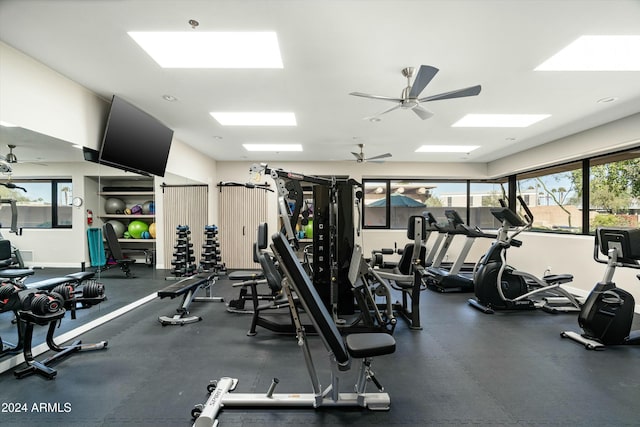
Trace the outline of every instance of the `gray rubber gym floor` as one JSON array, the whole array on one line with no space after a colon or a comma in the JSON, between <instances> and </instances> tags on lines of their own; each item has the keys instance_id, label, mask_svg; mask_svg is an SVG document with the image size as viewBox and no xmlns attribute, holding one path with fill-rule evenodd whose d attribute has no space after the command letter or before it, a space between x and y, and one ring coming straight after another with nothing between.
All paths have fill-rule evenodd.
<instances>
[{"instance_id":1,"label":"gray rubber gym floor","mask_svg":"<svg viewBox=\"0 0 640 427\"><path fill-rule=\"evenodd\" d=\"M576 315L553 315L538 311L484 315L465 304L469 294L441 294L424 290L421 308L423 331L411 331L401 319L396 329L397 352L374 360L373 369L393 400L388 413L354 409L224 409L220 416L220 427L259 426L343 425L370 426L485 425L553 425L606 426L640 425L640 347L611 347L597 353L560 337L561 330L577 330ZM108 340L107 350L77 353L55 365L58 375L52 381L36 375L17 380L11 370L0 375L0 423L4 426L158 426L191 427L191 408L207 399L206 385L212 380L227 376L240 379L236 392L264 393L275 376L281 381L275 392L310 392L310 385L303 358L295 340L260 328L256 337L245 336L250 324L250 315L228 313L222 303L193 303L191 313L202 317L203 321L183 326L160 326L157 316L173 314L180 301L157 298L80 336L84 343ZM101 280L106 285L109 300L100 306L79 312L78 320L63 319L59 334L169 285L162 273L143 266L135 266L136 279L125 279L117 269L103 273ZM310 337L314 359L324 388L329 378L326 352L318 337ZM228 300L237 296L238 290L221 278L215 285L215 294ZM15 333L7 313L0 315L0 335L9 342ZM49 269L35 273L42 279L63 272ZM341 386L351 392L353 374ZM48 404L49 411L36 411L42 403ZM35 341L44 337L44 331L38 331ZM16 413L16 407L27 409Z\"/></svg>"}]
</instances>

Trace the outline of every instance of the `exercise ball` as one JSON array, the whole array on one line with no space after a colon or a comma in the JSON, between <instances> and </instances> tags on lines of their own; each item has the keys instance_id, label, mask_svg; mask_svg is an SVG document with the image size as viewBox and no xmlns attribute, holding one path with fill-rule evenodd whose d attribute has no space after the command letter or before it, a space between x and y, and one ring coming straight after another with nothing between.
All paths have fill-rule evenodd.
<instances>
[{"instance_id":1,"label":"exercise ball","mask_svg":"<svg viewBox=\"0 0 640 427\"><path fill-rule=\"evenodd\" d=\"M108 198L105 202L105 212L108 214L116 214L123 213L125 209L126 205L125 204L121 199L115 198Z\"/></svg>"},{"instance_id":2,"label":"exercise ball","mask_svg":"<svg viewBox=\"0 0 640 427\"><path fill-rule=\"evenodd\" d=\"M106 222L111 224L114 230L116 235L118 238L122 238L124 234L124 233L127 229L124 224L120 221L116 220L110 220Z\"/></svg>"},{"instance_id":3,"label":"exercise ball","mask_svg":"<svg viewBox=\"0 0 640 427\"><path fill-rule=\"evenodd\" d=\"M304 228L305 236L306 238L311 239L313 238L313 220L309 219L307 224Z\"/></svg>"},{"instance_id":4,"label":"exercise ball","mask_svg":"<svg viewBox=\"0 0 640 427\"><path fill-rule=\"evenodd\" d=\"M154 222L149 225L148 233L149 231L151 238L155 239L156 237L156 223Z\"/></svg>"},{"instance_id":5,"label":"exercise ball","mask_svg":"<svg viewBox=\"0 0 640 427\"><path fill-rule=\"evenodd\" d=\"M143 213L143 209L141 205L136 205L130 208L130 214L135 215L139 215Z\"/></svg>"},{"instance_id":6,"label":"exercise ball","mask_svg":"<svg viewBox=\"0 0 640 427\"><path fill-rule=\"evenodd\" d=\"M155 205L153 201L147 201L143 203L142 208L142 214L148 215L152 215L155 214Z\"/></svg>"},{"instance_id":7,"label":"exercise ball","mask_svg":"<svg viewBox=\"0 0 640 427\"><path fill-rule=\"evenodd\" d=\"M131 237L132 238L136 239L140 239L143 232L148 231L148 224L142 221L136 220L130 222L128 227L128 231Z\"/></svg>"}]
</instances>

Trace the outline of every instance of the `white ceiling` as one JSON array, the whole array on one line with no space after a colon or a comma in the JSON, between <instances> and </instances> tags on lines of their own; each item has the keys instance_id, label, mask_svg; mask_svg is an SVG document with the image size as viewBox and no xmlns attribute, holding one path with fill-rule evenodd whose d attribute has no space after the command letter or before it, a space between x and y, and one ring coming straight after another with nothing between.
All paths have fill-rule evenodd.
<instances>
[{"instance_id":1,"label":"white ceiling","mask_svg":"<svg viewBox=\"0 0 640 427\"><path fill-rule=\"evenodd\" d=\"M640 111L640 72L535 72L534 68L581 35L640 34L640 0L390 0L386 1L344 0L179 0L175 1L129 0L0 0L0 39L108 100L116 93L173 128L177 139L220 161L323 161L348 160L361 142L368 157L391 151L394 161L449 161L488 162ZM127 35L127 31L276 31L284 65L284 69L162 69ZM441 70L423 92L423 97L477 84L483 85L479 96L431 102L426 107L436 115L424 122L410 111L397 110L385 115L379 123L362 120L392 106L385 102L349 96L354 91L398 97L407 83L400 69L421 64L433 65ZM294 111L297 117L298 127L221 127L208 113L212 111ZM454 128L450 125L468 113L521 113L552 114L549 118L528 128ZM302 143L302 153L247 153L241 143ZM414 153L423 144L481 145L469 155ZM167 93L179 99L171 104L161 97ZM187 23L194 18L201 24L194 30ZM597 103L607 97L619 98L614 103Z\"/></svg>"}]
</instances>

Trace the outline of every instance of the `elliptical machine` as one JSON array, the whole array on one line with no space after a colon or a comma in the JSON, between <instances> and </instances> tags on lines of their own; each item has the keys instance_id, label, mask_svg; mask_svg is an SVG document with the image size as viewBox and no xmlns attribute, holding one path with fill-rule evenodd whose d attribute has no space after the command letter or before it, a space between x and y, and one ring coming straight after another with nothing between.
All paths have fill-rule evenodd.
<instances>
[{"instance_id":1,"label":"elliptical machine","mask_svg":"<svg viewBox=\"0 0 640 427\"><path fill-rule=\"evenodd\" d=\"M640 269L640 229L622 228L601 228L596 230L593 256L595 261L607 265L602 281L598 282L588 296L578 317L579 326L584 330L582 334L571 331L565 331L560 334L564 338L569 338L582 344L589 350L601 349L608 345L640 345L640 331L631 331L634 314L635 302L633 296L628 292L617 287L613 281L614 272L617 267L625 267ZM607 256L606 260L600 258L600 253Z\"/></svg>"},{"instance_id":2,"label":"elliptical machine","mask_svg":"<svg viewBox=\"0 0 640 427\"><path fill-rule=\"evenodd\" d=\"M502 208L494 208L490 211L502 224L498 231L498 237L478 263L474 272L474 289L476 298L469 299L468 303L473 307L487 314L491 314L498 310L532 310L541 308L551 312L580 312L580 303L576 297L561 287L561 284L570 282L574 279L572 274L562 274L546 275L540 278L529 273L517 270L506 263L506 252L511 247L520 247L522 242L514 238L521 233L531 228L534 217L522 197L518 195L518 200L525 212L525 220L508 208L501 199Z\"/></svg>"}]
</instances>

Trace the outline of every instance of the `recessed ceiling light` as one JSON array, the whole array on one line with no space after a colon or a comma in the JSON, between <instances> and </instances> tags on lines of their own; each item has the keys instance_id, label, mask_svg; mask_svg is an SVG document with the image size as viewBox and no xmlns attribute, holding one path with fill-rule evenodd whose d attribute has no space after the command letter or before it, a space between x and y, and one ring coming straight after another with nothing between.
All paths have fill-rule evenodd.
<instances>
[{"instance_id":1,"label":"recessed ceiling light","mask_svg":"<svg viewBox=\"0 0 640 427\"><path fill-rule=\"evenodd\" d=\"M297 124L295 114L291 112L210 112L211 116L223 126L296 126Z\"/></svg>"},{"instance_id":2,"label":"recessed ceiling light","mask_svg":"<svg viewBox=\"0 0 640 427\"><path fill-rule=\"evenodd\" d=\"M423 145L414 151L416 152L439 153L468 153L477 149L480 146L464 145Z\"/></svg>"},{"instance_id":3,"label":"recessed ceiling light","mask_svg":"<svg viewBox=\"0 0 640 427\"><path fill-rule=\"evenodd\" d=\"M377 117L373 117L368 119L369 121L374 123L382 121L381 120L381 119Z\"/></svg>"},{"instance_id":4,"label":"recessed ceiling light","mask_svg":"<svg viewBox=\"0 0 640 427\"><path fill-rule=\"evenodd\" d=\"M177 101L177 98L171 95L166 94L162 96L163 99L169 102L173 102Z\"/></svg>"},{"instance_id":5,"label":"recessed ceiling light","mask_svg":"<svg viewBox=\"0 0 640 427\"><path fill-rule=\"evenodd\" d=\"M551 116L548 114L467 114L451 126L453 127L526 127Z\"/></svg>"},{"instance_id":6,"label":"recessed ceiling light","mask_svg":"<svg viewBox=\"0 0 640 427\"><path fill-rule=\"evenodd\" d=\"M302 151L302 144L243 144L243 147L248 151L278 152L285 151Z\"/></svg>"},{"instance_id":7,"label":"recessed ceiling light","mask_svg":"<svg viewBox=\"0 0 640 427\"><path fill-rule=\"evenodd\" d=\"M162 68L283 68L276 32L127 32Z\"/></svg>"},{"instance_id":8,"label":"recessed ceiling light","mask_svg":"<svg viewBox=\"0 0 640 427\"><path fill-rule=\"evenodd\" d=\"M640 35L585 35L580 37L537 67L535 71L640 71Z\"/></svg>"},{"instance_id":9,"label":"recessed ceiling light","mask_svg":"<svg viewBox=\"0 0 640 427\"><path fill-rule=\"evenodd\" d=\"M609 103L617 101L618 98L616 97L604 97L606 98L602 98L598 100L597 99L597 103Z\"/></svg>"}]
</instances>

